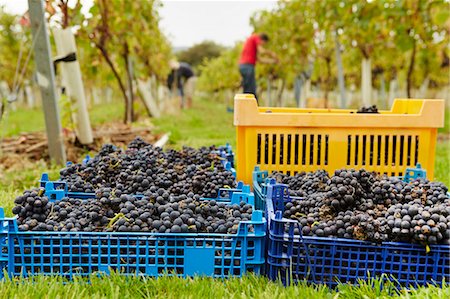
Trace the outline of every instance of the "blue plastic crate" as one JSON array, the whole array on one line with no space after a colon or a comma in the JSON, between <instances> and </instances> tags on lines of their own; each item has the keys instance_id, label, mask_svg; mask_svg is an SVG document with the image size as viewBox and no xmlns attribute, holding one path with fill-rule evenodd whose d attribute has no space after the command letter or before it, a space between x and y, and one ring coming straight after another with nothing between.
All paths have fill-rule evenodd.
<instances>
[{"instance_id":1,"label":"blue plastic crate","mask_svg":"<svg viewBox=\"0 0 450 299\"><path fill-rule=\"evenodd\" d=\"M219 149L222 152L220 153L222 157L226 158L226 159L230 164L231 168L235 168L234 160L235 156L233 151L231 145L227 143L225 146L220 146Z\"/></svg>"},{"instance_id":2,"label":"blue plastic crate","mask_svg":"<svg viewBox=\"0 0 450 299\"><path fill-rule=\"evenodd\" d=\"M0 261L0 270L5 270L11 276L27 276L39 274L48 275L60 275L70 279L75 275L87 276L96 272L103 272L107 274L111 271L118 271L126 275L138 275L157 276L165 274L183 276L205 275L218 278L226 278L232 276L240 276L248 272L260 274L265 264L266 221L263 217L262 211L254 211L251 220L240 222L237 234L227 234L190 233L168 234L155 233L59 232L50 232L18 231L15 218L0 218L0 248L2 253ZM251 204L253 198L253 193L234 192L231 202L244 201Z\"/></svg>"},{"instance_id":3,"label":"blue plastic crate","mask_svg":"<svg viewBox=\"0 0 450 299\"><path fill-rule=\"evenodd\" d=\"M301 236L301 227L298 221L282 218L284 203L290 200L286 185L273 183L275 181L269 181L266 187L267 204L266 215L268 222L268 239L267 274L271 280L280 280L285 284L293 283L304 280L309 282L325 284L334 288L339 282L356 284L361 279L385 275L400 286L409 287L431 284L441 285L443 281L450 282L450 245L432 245L428 254L424 246L414 244L391 242L376 244L364 241L335 238ZM293 233L297 227L299 233Z\"/></svg>"},{"instance_id":4,"label":"blue plastic crate","mask_svg":"<svg viewBox=\"0 0 450 299\"><path fill-rule=\"evenodd\" d=\"M406 182L410 182L420 178L425 179L426 179L427 175L427 173L425 169L422 169L421 164L419 163L417 163L415 168L406 168L405 173L403 177L400 177Z\"/></svg>"},{"instance_id":5,"label":"blue plastic crate","mask_svg":"<svg viewBox=\"0 0 450 299\"><path fill-rule=\"evenodd\" d=\"M1 232L9 230L8 229L8 223L6 222L0 222L0 278L1 280L3 277L3 269L6 269L8 262L7 239L7 235L1 233ZM5 218L3 209L0 209L0 219L4 219Z\"/></svg>"}]
</instances>

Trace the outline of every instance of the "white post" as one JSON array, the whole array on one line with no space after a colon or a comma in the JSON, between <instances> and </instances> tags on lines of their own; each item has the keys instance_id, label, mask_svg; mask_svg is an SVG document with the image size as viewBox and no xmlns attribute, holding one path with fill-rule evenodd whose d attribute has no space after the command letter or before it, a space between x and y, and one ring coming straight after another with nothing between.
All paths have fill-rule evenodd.
<instances>
[{"instance_id":1,"label":"white post","mask_svg":"<svg viewBox=\"0 0 450 299\"><path fill-rule=\"evenodd\" d=\"M93 87L92 90L92 101L93 105L97 105L101 103L101 97L99 88L95 87Z\"/></svg>"},{"instance_id":2,"label":"white post","mask_svg":"<svg viewBox=\"0 0 450 299\"><path fill-rule=\"evenodd\" d=\"M421 99L427 98L427 95L429 83L430 81L429 76L426 76L426 77L422 83L419 89L419 93L418 98L423 98Z\"/></svg>"},{"instance_id":3,"label":"white post","mask_svg":"<svg viewBox=\"0 0 450 299\"><path fill-rule=\"evenodd\" d=\"M152 75L149 80L150 80L151 86L151 93L156 103L159 105L160 98L159 100L158 95L158 82L155 75Z\"/></svg>"},{"instance_id":4,"label":"white post","mask_svg":"<svg viewBox=\"0 0 450 299\"><path fill-rule=\"evenodd\" d=\"M92 131L87 108L83 82L82 80L79 62L78 59L70 62L63 62L58 66L61 71L63 84L66 88L66 93L75 105L75 117L76 133L81 144L91 144L93 141ZM53 31L58 56L65 56L70 53L75 53L77 52L75 40L74 36L70 28L62 29L54 28Z\"/></svg>"},{"instance_id":5,"label":"white post","mask_svg":"<svg viewBox=\"0 0 450 299\"><path fill-rule=\"evenodd\" d=\"M145 106L147 111L148 111L149 115L157 118L160 117L160 111L158 105L153 96L152 89L153 91L152 84L152 80L150 79L145 80L141 79L137 79L137 86L140 94Z\"/></svg>"},{"instance_id":6,"label":"white post","mask_svg":"<svg viewBox=\"0 0 450 299\"><path fill-rule=\"evenodd\" d=\"M388 103L388 107L389 109L392 105L394 100L397 96L397 87L398 89L397 82L397 78L395 77L390 81L389 88L389 94Z\"/></svg>"},{"instance_id":7,"label":"white post","mask_svg":"<svg viewBox=\"0 0 450 299\"><path fill-rule=\"evenodd\" d=\"M302 76L301 78L301 75L297 75L294 80L294 96L296 104L297 107L301 107L301 100L302 88L304 84L304 80Z\"/></svg>"},{"instance_id":8,"label":"white post","mask_svg":"<svg viewBox=\"0 0 450 299\"><path fill-rule=\"evenodd\" d=\"M0 97L8 98L10 95L10 90L8 85L6 81L0 81Z\"/></svg>"},{"instance_id":9,"label":"white post","mask_svg":"<svg viewBox=\"0 0 450 299\"><path fill-rule=\"evenodd\" d=\"M300 103L300 107L304 108L305 107L306 107L307 98L309 98L311 94L311 80L309 79L307 79L303 85L303 87L301 91Z\"/></svg>"},{"instance_id":10,"label":"white post","mask_svg":"<svg viewBox=\"0 0 450 299\"><path fill-rule=\"evenodd\" d=\"M112 103L112 100L113 92L112 88L108 87L106 87L105 91L106 103Z\"/></svg>"},{"instance_id":11,"label":"white post","mask_svg":"<svg viewBox=\"0 0 450 299\"><path fill-rule=\"evenodd\" d=\"M343 65L341 55L341 46L339 41L337 31L334 35L335 41L335 51L336 59L338 74L338 83L340 94L340 106L341 108L345 108L347 107L346 98L346 93L345 82Z\"/></svg>"},{"instance_id":12,"label":"white post","mask_svg":"<svg viewBox=\"0 0 450 299\"><path fill-rule=\"evenodd\" d=\"M270 77L271 76L267 76L267 98L266 105L269 107L273 106L272 105L272 81ZM261 106L261 103L260 104Z\"/></svg>"},{"instance_id":13,"label":"white post","mask_svg":"<svg viewBox=\"0 0 450 299\"><path fill-rule=\"evenodd\" d=\"M385 77L384 73L382 73L380 79L380 97L381 101L380 106L384 108L387 108L386 94Z\"/></svg>"},{"instance_id":14,"label":"white post","mask_svg":"<svg viewBox=\"0 0 450 299\"><path fill-rule=\"evenodd\" d=\"M160 85L158 86L157 95L160 106L165 100L166 102L168 94L167 96L168 91L167 87L163 85Z\"/></svg>"},{"instance_id":15,"label":"white post","mask_svg":"<svg viewBox=\"0 0 450 299\"><path fill-rule=\"evenodd\" d=\"M18 105L23 106L23 105L25 102L25 92L24 88L20 88L18 91L17 95L17 99L16 103L18 103Z\"/></svg>"},{"instance_id":16,"label":"white post","mask_svg":"<svg viewBox=\"0 0 450 299\"><path fill-rule=\"evenodd\" d=\"M369 58L363 58L362 63L362 67L361 72L362 70L361 82L362 104L367 107L371 105L371 92L372 86L371 63L371 59Z\"/></svg>"},{"instance_id":17,"label":"white post","mask_svg":"<svg viewBox=\"0 0 450 299\"><path fill-rule=\"evenodd\" d=\"M26 79L24 86L25 86L24 90L25 89L26 100L28 108L33 108L35 105L35 101L33 91L29 81L27 80Z\"/></svg>"}]
</instances>

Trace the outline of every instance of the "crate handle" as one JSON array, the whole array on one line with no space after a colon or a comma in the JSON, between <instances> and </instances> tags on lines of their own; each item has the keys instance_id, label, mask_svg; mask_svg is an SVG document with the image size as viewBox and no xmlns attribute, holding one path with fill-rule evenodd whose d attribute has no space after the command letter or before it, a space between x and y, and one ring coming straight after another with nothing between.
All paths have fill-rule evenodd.
<instances>
[{"instance_id":1,"label":"crate handle","mask_svg":"<svg viewBox=\"0 0 450 299\"><path fill-rule=\"evenodd\" d=\"M297 227L299 234L299 240L303 248L305 253L306 265L310 270L313 277L315 277L314 266L313 268L309 254L309 248L305 241L303 237L302 231L302 227L298 221L283 218L284 206L285 202L291 201L288 190L286 185L278 184L274 184L276 185L271 184L268 189L268 199L273 201L274 200L273 196L281 196L281 201L278 197L278 204L282 204L283 208L282 210L276 210L274 219L289 225L288 235L290 239L294 240L294 228ZM272 192L275 186L278 191ZM269 195L270 190L270 197Z\"/></svg>"}]
</instances>

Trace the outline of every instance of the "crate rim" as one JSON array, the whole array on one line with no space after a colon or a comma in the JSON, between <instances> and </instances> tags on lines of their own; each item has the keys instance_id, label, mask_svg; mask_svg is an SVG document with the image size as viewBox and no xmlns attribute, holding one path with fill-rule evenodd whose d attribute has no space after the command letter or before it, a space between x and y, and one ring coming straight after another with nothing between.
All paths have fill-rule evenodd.
<instances>
[{"instance_id":1,"label":"crate rim","mask_svg":"<svg viewBox=\"0 0 450 299\"><path fill-rule=\"evenodd\" d=\"M255 96L251 94L236 94L234 98L234 125L241 127L311 127L314 123L313 127L356 128L366 127L367 128L422 128L426 129L435 128L439 128L444 126L444 113L436 115L435 111L444 111L445 100L441 99L409 99L395 98L390 110L382 110L380 114L359 114L355 112L358 110L346 109L313 109L266 107L258 107ZM394 113L394 108L408 102L411 103L415 102L421 104L419 111L414 113ZM402 117L402 123L396 122L397 117ZM364 125L359 124L362 120L366 121ZM381 116L386 121L379 121ZM333 119L328 118L332 115ZM303 118L301 122L299 118Z\"/></svg>"}]
</instances>

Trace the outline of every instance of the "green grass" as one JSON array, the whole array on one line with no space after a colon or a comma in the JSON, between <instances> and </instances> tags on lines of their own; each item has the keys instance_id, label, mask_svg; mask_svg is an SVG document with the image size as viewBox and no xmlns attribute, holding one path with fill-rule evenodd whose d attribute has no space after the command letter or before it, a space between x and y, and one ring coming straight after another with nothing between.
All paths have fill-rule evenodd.
<instances>
[{"instance_id":1,"label":"green grass","mask_svg":"<svg viewBox=\"0 0 450 299\"><path fill-rule=\"evenodd\" d=\"M194 103L194 108L189 110L182 111L177 115L173 115L165 116L152 121L157 127L159 132L168 132L171 134L170 139L170 145L175 148L180 148L184 145L195 147L211 145L221 145L229 143L234 147L235 143L235 129L233 125L233 113L228 113L224 104L217 102L202 100Z\"/></svg>"},{"instance_id":2,"label":"green grass","mask_svg":"<svg viewBox=\"0 0 450 299\"><path fill-rule=\"evenodd\" d=\"M38 187L39 181L41 174L45 172L49 174L51 179L55 179L59 178L59 172L60 166L56 165L50 165L41 160L32 164L28 163L20 169L13 168L2 172L0 172L0 207L4 207L6 215L12 216L11 211L14 205L13 201L16 196L20 195L23 191L34 187Z\"/></svg>"},{"instance_id":3,"label":"green grass","mask_svg":"<svg viewBox=\"0 0 450 299\"><path fill-rule=\"evenodd\" d=\"M0 123L0 137L8 137L18 135L24 132L36 132L45 130L45 126L44 115L41 107L30 109L20 107L15 111L8 111L4 118ZM91 122L93 126L113 121L122 121L124 108L122 101L115 101L109 104L95 105L89 110Z\"/></svg>"},{"instance_id":4,"label":"green grass","mask_svg":"<svg viewBox=\"0 0 450 299\"><path fill-rule=\"evenodd\" d=\"M437 143L436 149L435 170L435 180L443 182L446 186L450 186L450 140L444 140L446 141L441 141Z\"/></svg>"},{"instance_id":5,"label":"green grass","mask_svg":"<svg viewBox=\"0 0 450 299\"><path fill-rule=\"evenodd\" d=\"M379 280L374 280L369 283L363 283L358 287L347 285L340 285L337 290L331 290L326 287L317 285L313 286L302 283L296 286L284 287L278 283L269 281L265 278L252 275L246 276L241 279L235 278L223 281L209 278L191 278L185 279L173 277L161 277L157 279L141 277L126 277L113 274L107 277L92 276L89 284L84 279L77 279L72 283L68 283L63 279L56 277L38 277L28 280L16 281L18 280L0 282L0 299L18 298L22 299L31 298L168 298L254 298L327 298L331 299L346 298L450 298L450 288L446 286L442 288L432 286L399 293L388 286L382 289Z\"/></svg>"},{"instance_id":6,"label":"green grass","mask_svg":"<svg viewBox=\"0 0 450 299\"><path fill-rule=\"evenodd\" d=\"M445 111L444 126L443 128L439 128L438 131L440 133L450 134L450 108L446 108Z\"/></svg>"}]
</instances>

